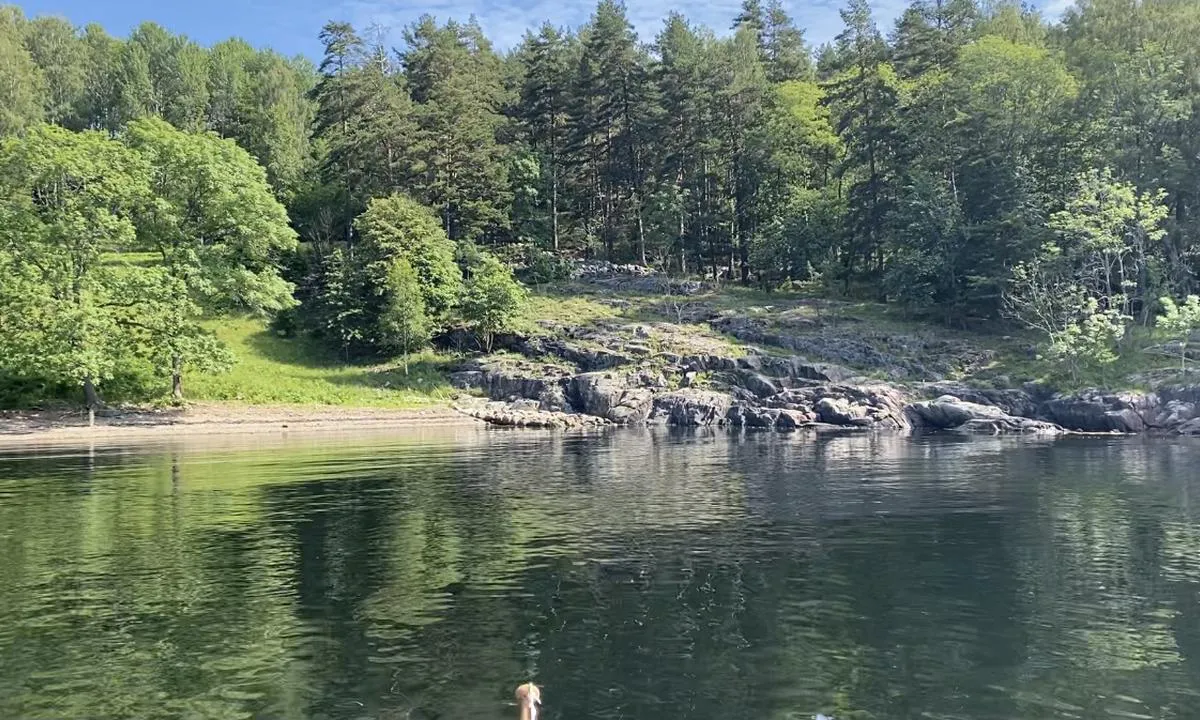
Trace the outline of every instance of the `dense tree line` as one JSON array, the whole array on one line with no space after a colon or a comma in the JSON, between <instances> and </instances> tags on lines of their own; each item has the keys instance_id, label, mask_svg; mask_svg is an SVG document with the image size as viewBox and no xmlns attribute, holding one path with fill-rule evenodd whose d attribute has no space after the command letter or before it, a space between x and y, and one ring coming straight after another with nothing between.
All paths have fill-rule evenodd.
<instances>
[{"instance_id":1,"label":"dense tree line","mask_svg":"<svg viewBox=\"0 0 1200 720\"><path fill-rule=\"evenodd\" d=\"M577 30L541 25L508 52L497 52L476 23L421 18L393 48L383 32L331 21L319 33L325 50L317 65L231 40L206 48L147 23L123 40L55 18L26 19L16 8L0 9L0 133L19 145L47 135L46 122L99 142L103 134L137 150L133 123L156 116L183 132L231 139L257 161L301 242L297 254L277 257L301 304L287 324L321 335L349 354L411 347L451 321L462 319L475 269L496 280L508 303L519 293L488 253L553 274L564 257L599 257L771 288L790 281L816 281L835 291L865 294L946 318L1016 316L1060 342L1080 333L1095 339L1153 319L1165 296L1182 297L1196 290L1200 192L1200 5L1188 0L1081 0L1055 25L1013 2L916 0L888 31L877 26L866 0L849 0L837 38L814 50L777 0L747 0L727 31L713 32L672 13L654 38L638 38L620 2L600 0L590 20ZM443 265L454 291L430 278L430 263Z\"/></svg>"}]
</instances>

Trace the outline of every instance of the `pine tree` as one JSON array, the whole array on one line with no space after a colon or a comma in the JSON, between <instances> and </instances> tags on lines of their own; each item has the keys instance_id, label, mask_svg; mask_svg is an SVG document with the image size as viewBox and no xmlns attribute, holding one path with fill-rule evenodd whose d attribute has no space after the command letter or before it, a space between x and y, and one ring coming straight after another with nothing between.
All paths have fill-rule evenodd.
<instances>
[{"instance_id":1,"label":"pine tree","mask_svg":"<svg viewBox=\"0 0 1200 720\"><path fill-rule=\"evenodd\" d=\"M500 111L504 104L500 61L475 22L464 25L452 22L440 27L429 17L422 18L406 32L407 46L401 57L413 100L417 102L416 113L418 128L415 157L414 195L438 212L446 232L453 240L494 238L501 234L508 220L510 199L505 163L506 151L496 140L503 120Z\"/></svg>"},{"instance_id":2,"label":"pine tree","mask_svg":"<svg viewBox=\"0 0 1200 720\"><path fill-rule=\"evenodd\" d=\"M566 127L569 119L568 106L570 87L570 43L572 39L548 23L542 26L537 35L527 34L517 54L522 74L517 115L528 130L530 145L538 155L540 172L544 179L542 186L548 188L546 204L551 248L556 254L560 248L560 197L563 191L566 148Z\"/></svg>"}]
</instances>

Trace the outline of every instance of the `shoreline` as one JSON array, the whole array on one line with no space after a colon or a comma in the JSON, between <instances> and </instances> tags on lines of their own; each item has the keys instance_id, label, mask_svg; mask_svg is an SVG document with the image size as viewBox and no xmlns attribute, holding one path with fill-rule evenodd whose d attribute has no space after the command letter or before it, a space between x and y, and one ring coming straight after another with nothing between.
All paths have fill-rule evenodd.
<instances>
[{"instance_id":1,"label":"shoreline","mask_svg":"<svg viewBox=\"0 0 1200 720\"><path fill-rule=\"evenodd\" d=\"M97 417L95 427L88 427L85 413L75 410L0 411L0 448L94 441L137 441L198 436L323 432L353 430L375 430L477 425L482 423L447 405L438 405L417 409L353 408L330 406L233 406L218 404L195 404L184 408L159 410L129 409L107 417Z\"/></svg>"}]
</instances>

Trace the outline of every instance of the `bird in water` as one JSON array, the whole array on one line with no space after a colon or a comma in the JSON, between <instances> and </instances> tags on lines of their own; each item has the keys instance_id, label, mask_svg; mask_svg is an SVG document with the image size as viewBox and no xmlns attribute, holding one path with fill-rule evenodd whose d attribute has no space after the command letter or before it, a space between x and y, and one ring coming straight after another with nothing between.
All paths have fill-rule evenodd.
<instances>
[{"instance_id":1,"label":"bird in water","mask_svg":"<svg viewBox=\"0 0 1200 720\"><path fill-rule=\"evenodd\" d=\"M516 697L519 708L519 716L520 720L537 720L538 716L538 711L541 704L540 690L534 683L526 683L517 687L516 692Z\"/></svg>"}]
</instances>

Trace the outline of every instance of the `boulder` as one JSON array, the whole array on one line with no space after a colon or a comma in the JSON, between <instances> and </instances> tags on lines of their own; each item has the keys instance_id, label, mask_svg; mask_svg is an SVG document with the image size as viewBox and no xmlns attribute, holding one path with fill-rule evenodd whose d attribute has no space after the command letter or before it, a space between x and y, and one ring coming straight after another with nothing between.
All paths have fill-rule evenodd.
<instances>
[{"instance_id":1,"label":"boulder","mask_svg":"<svg viewBox=\"0 0 1200 720\"><path fill-rule=\"evenodd\" d=\"M866 427L874 424L865 406L853 403L849 400L844 398L822 397L816 404L814 409L820 422L832 425L845 426L857 426Z\"/></svg>"},{"instance_id":2,"label":"boulder","mask_svg":"<svg viewBox=\"0 0 1200 720\"><path fill-rule=\"evenodd\" d=\"M1105 432L1136 433L1145 431L1152 426L1146 420L1155 416L1159 400L1158 395L1151 393L1107 393L1097 390L1087 390L1073 395L1057 395L1042 405L1041 414L1047 420L1068 429L1085 432Z\"/></svg>"},{"instance_id":3,"label":"boulder","mask_svg":"<svg viewBox=\"0 0 1200 720\"><path fill-rule=\"evenodd\" d=\"M581 412L603 418L618 424L637 424L647 421L653 407L653 394L649 389L630 386L629 377L612 373L595 372L577 375L571 380L568 397L572 407Z\"/></svg>"},{"instance_id":4,"label":"boulder","mask_svg":"<svg viewBox=\"0 0 1200 720\"><path fill-rule=\"evenodd\" d=\"M820 423L846 427L867 427L894 430L908 430L910 425L904 410L907 400L905 394L897 388L886 384L857 385L827 383L786 390L764 402L773 407L812 413Z\"/></svg>"},{"instance_id":5,"label":"boulder","mask_svg":"<svg viewBox=\"0 0 1200 720\"><path fill-rule=\"evenodd\" d=\"M743 370L738 373L737 380L738 384L750 391L756 396L760 398L769 398L779 393L779 388L766 376L750 370Z\"/></svg>"},{"instance_id":6,"label":"boulder","mask_svg":"<svg viewBox=\"0 0 1200 720\"><path fill-rule=\"evenodd\" d=\"M1196 436L1200 436L1200 418L1195 418L1193 419L1181 424L1175 428L1176 432L1183 435Z\"/></svg>"},{"instance_id":7,"label":"boulder","mask_svg":"<svg viewBox=\"0 0 1200 720\"><path fill-rule=\"evenodd\" d=\"M781 431L792 431L812 425L817 419L815 415L795 410L781 409L776 420L776 428Z\"/></svg>"},{"instance_id":8,"label":"boulder","mask_svg":"<svg viewBox=\"0 0 1200 720\"><path fill-rule=\"evenodd\" d=\"M686 389L674 392L661 394L654 398L652 417L666 422L670 425L688 427L700 427L724 424L733 400L731 396L725 393L691 389Z\"/></svg>"},{"instance_id":9,"label":"boulder","mask_svg":"<svg viewBox=\"0 0 1200 720\"><path fill-rule=\"evenodd\" d=\"M1054 424L1038 420L1010 415L998 407L965 401L949 394L930 401L913 403L905 407L905 412L914 428L937 430L952 430L974 433L999 434L1059 434L1063 432L1062 428Z\"/></svg>"},{"instance_id":10,"label":"boulder","mask_svg":"<svg viewBox=\"0 0 1200 720\"><path fill-rule=\"evenodd\" d=\"M538 398L539 406L540 410L551 412L562 412L571 410L567 397L565 389L562 384L557 383L546 386Z\"/></svg>"},{"instance_id":11,"label":"boulder","mask_svg":"<svg viewBox=\"0 0 1200 720\"><path fill-rule=\"evenodd\" d=\"M731 406L726 416L727 423L734 426L756 428L774 428L782 410L772 408L765 408L757 405L738 402Z\"/></svg>"},{"instance_id":12,"label":"boulder","mask_svg":"<svg viewBox=\"0 0 1200 720\"><path fill-rule=\"evenodd\" d=\"M1002 389L978 388L955 382L942 382L925 385L922 389L931 397L952 396L960 400L978 405L998 407L1004 414L1031 418L1038 416L1038 404L1028 391L1016 389Z\"/></svg>"},{"instance_id":13,"label":"boulder","mask_svg":"<svg viewBox=\"0 0 1200 720\"><path fill-rule=\"evenodd\" d=\"M587 415L540 411L528 405L529 401L521 401L517 403L494 402L468 407L456 407L460 412L493 425L504 427L566 429L579 429L601 427L608 424L604 419Z\"/></svg>"}]
</instances>

